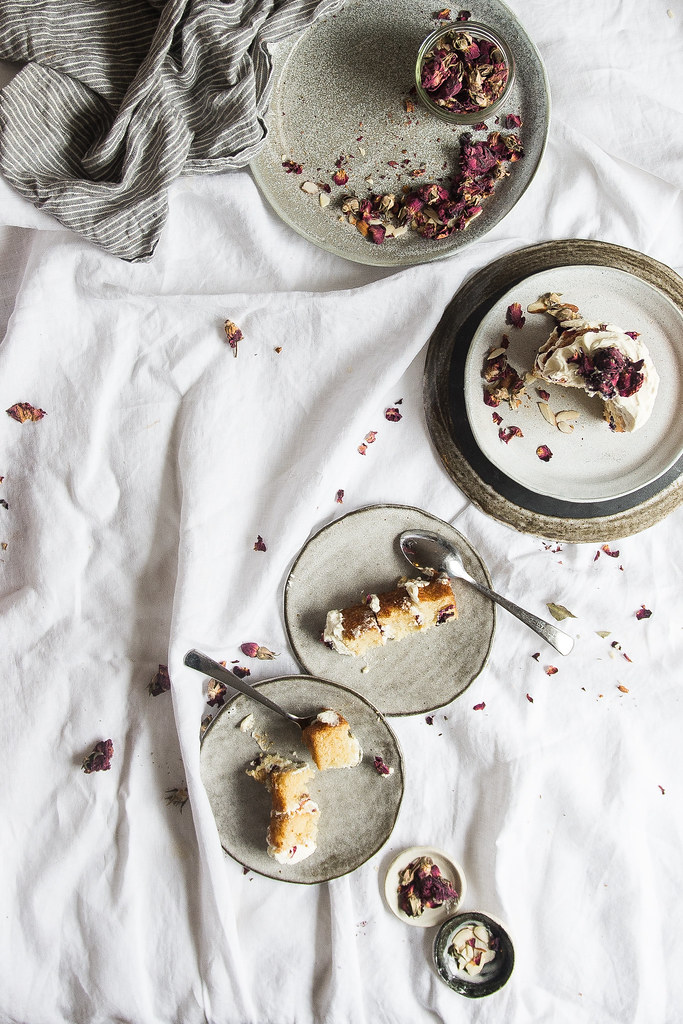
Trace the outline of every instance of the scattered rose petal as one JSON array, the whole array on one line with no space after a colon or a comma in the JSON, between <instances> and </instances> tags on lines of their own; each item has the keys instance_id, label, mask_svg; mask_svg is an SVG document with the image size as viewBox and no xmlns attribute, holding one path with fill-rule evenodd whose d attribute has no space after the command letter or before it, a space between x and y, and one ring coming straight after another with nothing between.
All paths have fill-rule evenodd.
<instances>
[{"instance_id":1,"label":"scattered rose petal","mask_svg":"<svg viewBox=\"0 0 683 1024\"><path fill-rule=\"evenodd\" d=\"M532 697L527 692L526 697L526 699L531 703L533 703L534 702Z\"/></svg>"},{"instance_id":2,"label":"scattered rose petal","mask_svg":"<svg viewBox=\"0 0 683 1024\"><path fill-rule=\"evenodd\" d=\"M425 723L431 726L434 722L434 717L433 715L429 715L425 717Z\"/></svg>"},{"instance_id":3,"label":"scattered rose petal","mask_svg":"<svg viewBox=\"0 0 683 1024\"><path fill-rule=\"evenodd\" d=\"M665 788L660 785L662 784L658 784L658 786L663 796L665 793Z\"/></svg>"},{"instance_id":4,"label":"scattered rose petal","mask_svg":"<svg viewBox=\"0 0 683 1024\"><path fill-rule=\"evenodd\" d=\"M501 427L498 433L499 439L507 444L514 437L523 437L524 435L519 427L512 425L506 428Z\"/></svg>"},{"instance_id":5,"label":"scattered rose petal","mask_svg":"<svg viewBox=\"0 0 683 1024\"><path fill-rule=\"evenodd\" d=\"M274 349L274 351L278 354L280 354L282 351L282 346L276 346Z\"/></svg>"},{"instance_id":6,"label":"scattered rose petal","mask_svg":"<svg viewBox=\"0 0 683 1024\"><path fill-rule=\"evenodd\" d=\"M547 607L553 617L558 621L568 618L577 618L574 614L569 611L566 607L551 602L547 603Z\"/></svg>"},{"instance_id":7,"label":"scattered rose petal","mask_svg":"<svg viewBox=\"0 0 683 1024\"><path fill-rule=\"evenodd\" d=\"M375 769L380 776L387 776L393 773L394 769L386 764L379 754L374 757L373 764Z\"/></svg>"},{"instance_id":8,"label":"scattered rose petal","mask_svg":"<svg viewBox=\"0 0 683 1024\"><path fill-rule=\"evenodd\" d=\"M622 684L619 684L617 688L623 693L628 693L629 689Z\"/></svg>"},{"instance_id":9,"label":"scattered rose petal","mask_svg":"<svg viewBox=\"0 0 683 1024\"><path fill-rule=\"evenodd\" d=\"M237 357L238 351L238 344L243 338L243 333L232 320L226 319L224 326L227 341L232 350L235 357Z\"/></svg>"},{"instance_id":10,"label":"scattered rose petal","mask_svg":"<svg viewBox=\"0 0 683 1024\"><path fill-rule=\"evenodd\" d=\"M338 489L335 496L335 502L341 504L343 503L344 495L344 489Z\"/></svg>"},{"instance_id":11,"label":"scattered rose petal","mask_svg":"<svg viewBox=\"0 0 683 1024\"><path fill-rule=\"evenodd\" d=\"M227 692L227 688L226 684L212 678L209 682L207 692L207 704L212 707L216 706L220 707L224 704Z\"/></svg>"},{"instance_id":12,"label":"scattered rose petal","mask_svg":"<svg viewBox=\"0 0 683 1024\"><path fill-rule=\"evenodd\" d=\"M507 324L516 328L522 328L525 322L525 318L522 312L521 303L515 302L508 306L506 313L506 324Z\"/></svg>"},{"instance_id":13,"label":"scattered rose petal","mask_svg":"<svg viewBox=\"0 0 683 1024\"><path fill-rule=\"evenodd\" d=\"M93 749L85 758L82 763L82 770L87 774L98 771L105 771L111 769L111 759L113 755L113 743L111 739L107 739L96 744Z\"/></svg>"},{"instance_id":14,"label":"scattered rose petal","mask_svg":"<svg viewBox=\"0 0 683 1024\"><path fill-rule=\"evenodd\" d=\"M336 185L340 186L345 184L348 182L349 178L348 174L346 170L342 168L340 168L332 175L332 179Z\"/></svg>"},{"instance_id":15,"label":"scattered rose petal","mask_svg":"<svg viewBox=\"0 0 683 1024\"><path fill-rule=\"evenodd\" d=\"M171 683L167 666L159 663L158 670L152 678L148 686L148 692L153 696L157 696L164 692L169 691L171 687Z\"/></svg>"},{"instance_id":16,"label":"scattered rose petal","mask_svg":"<svg viewBox=\"0 0 683 1024\"><path fill-rule=\"evenodd\" d=\"M377 435L377 431L369 431L365 436L364 440L367 444L371 444L375 442Z\"/></svg>"},{"instance_id":17,"label":"scattered rose petal","mask_svg":"<svg viewBox=\"0 0 683 1024\"><path fill-rule=\"evenodd\" d=\"M608 544L603 544L600 550L610 557L618 558L619 554L619 550L612 550Z\"/></svg>"},{"instance_id":18,"label":"scattered rose petal","mask_svg":"<svg viewBox=\"0 0 683 1024\"><path fill-rule=\"evenodd\" d=\"M557 667L551 665L551 666L546 667L545 671L547 675L551 676L555 674L559 671Z\"/></svg>"},{"instance_id":19,"label":"scattered rose petal","mask_svg":"<svg viewBox=\"0 0 683 1024\"><path fill-rule=\"evenodd\" d=\"M253 551L259 551L264 552L268 549L265 544L261 535L257 535L257 539L253 547Z\"/></svg>"},{"instance_id":20,"label":"scattered rose petal","mask_svg":"<svg viewBox=\"0 0 683 1024\"><path fill-rule=\"evenodd\" d=\"M535 652L530 656L534 659L538 661L540 658L540 652Z\"/></svg>"},{"instance_id":21,"label":"scattered rose petal","mask_svg":"<svg viewBox=\"0 0 683 1024\"><path fill-rule=\"evenodd\" d=\"M7 501L3 498L4 499L0 499L0 506L7 510L9 510L9 505Z\"/></svg>"},{"instance_id":22,"label":"scattered rose petal","mask_svg":"<svg viewBox=\"0 0 683 1024\"><path fill-rule=\"evenodd\" d=\"M482 710L486 707L486 705L484 701L473 706L473 710L477 711Z\"/></svg>"},{"instance_id":23,"label":"scattered rose petal","mask_svg":"<svg viewBox=\"0 0 683 1024\"><path fill-rule=\"evenodd\" d=\"M251 673L250 669L246 667L235 665L231 671L240 679L250 675Z\"/></svg>"},{"instance_id":24,"label":"scattered rose petal","mask_svg":"<svg viewBox=\"0 0 683 1024\"><path fill-rule=\"evenodd\" d=\"M21 423L28 422L36 422L42 419L46 414L44 410L35 407L26 402L16 403L6 410L7 414L16 421Z\"/></svg>"},{"instance_id":25,"label":"scattered rose petal","mask_svg":"<svg viewBox=\"0 0 683 1024\"><path fill-rule=\"evenodd\" d=\"M545 390L537 387L537 393L542 400L546 403L550 401L550 394Z\"/></svg>"},{"instance_id":26,"label":"scattered rose petal","mask_svg":"<svg viewBox=\"0 0 683 1024\"><path fill-rule=\"evenodd\" d=\"M553 457L553 453L547 445L544 444L537 447L536 452L539 459L547 463Z\"/></svg>"},{"instance_id":27,"label":"scattered rose petal","mask_svg":"<svg viewBox=\"0 0 683 1024\"><path fill-rule=\"evenodd\" d=\"M365 455L367 451L367 445L363 443L362 443L358 446L357 450L361 455Z\"/></svg>"},{"instance_id":28,"label":"scattered rose petal","mask_svg":"<svg viewBox=\"0 0 683 1024\"><path fill-rule=\"evenodd\" d=\"M273 660L278 656L265 647L252 642L248 642L241 645L241 651L248 657L255 658L259 660Z\"/></svg>"},{"instance_id":29,"label":"scattered rose petal","mask_svg":"<svg viewBox=\"0 0 683 1024\"><path fill-rule=\"evenodd\" d=\"M435 20L450 20L451 10L447 8L445 8L432 14L432 18Z\"/></svg>"},{"instance_id":30,"label":"scattered rose petal","mask_svg":"<svg viewBox=\"0 0 683 1024\"><path fill-rule=\"evenodd\" d=\"M520 128L523 122L520 116L515 114L508 114L505 119L504 124L506 129L510 130L514 128Z\"/></svg>"},{"instance_id":31,"label":"scattered rose petal","mask_svg":"<svg viewBox=\"0 0 683 1024\"><path fill-rule=\"evenodd\" d=\"M178 807L182 814L182 809L188 801L189 795L187 787L183 786L184 787L173 788L166 790L165 801L171 806Z\"/></svg>"},{"instance_id":32,"label":"scattered rose petal","mask_svg":"<svg viewBox=\"0 0 683 1024\"><path fill-rule=\"evenodd\" d=\"M471 12L467 10L461 10L458 14L456 20L461 22L469 20L471 17Z\"/></svg>"},{"instance_id":33,"label":"scattered rose petal","mask_svg":"<svg viewBox=\"0 0 683 1024\"><path fill-rule=\"evenodd\" d=\"M492 411L492 419L494 423L494 424L499 425L502 423L502 417L498 412L494 411L493 413Z\"/></svg>"},{"instance_id":34,"label":"scattered rose petal","mask_svg":"<svg viewBox=\"0 0 683 1024\"><path fill-rule=\"evenodd\" d=\"M388 421L397 422L402 419L402 415L398 409L399 408L390 407L385 410L385 417Z\"/></svg>"},{"instance_id":35,"label":"scattered rose petal","mask_svg":"<svg viewBox=\"0 0 683 1024\"><path fill-rule=\"evenodd\" d=\"M287 173L301 174L303 170L303 166L293 160L289 159L282 160L282 166Z\"/></svg>"},{"instance_id":36,"label":"scattered rose petal","mask_svg":"<svg viewBox=\"0 0 683 1024\"><path fill-rule=\"evenodd\" d=\"M652 615L652 611L646 608L643 604L635 613L635 617L639 620L648 618Z\"/></svg>"}]
</instances>

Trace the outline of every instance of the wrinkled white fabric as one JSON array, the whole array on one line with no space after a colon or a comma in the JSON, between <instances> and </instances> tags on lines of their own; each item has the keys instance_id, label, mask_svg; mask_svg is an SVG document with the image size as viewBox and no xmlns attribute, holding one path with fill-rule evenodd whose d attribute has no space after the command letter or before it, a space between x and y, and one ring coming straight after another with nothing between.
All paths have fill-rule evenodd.
<instances>
[{"instance_id":1,"label":"wrinkled white fabric","mask_svg":"<svg viewBox=\"0 0 683 1024\"><path fill-rule=\"evenodd\" d=\"M16 1024L174 1024L387 1024L426 1021L526 1024L675 1024L683 1019L677 908L683 833L680 671L683 509L595 560L599 544L560 545L518 533L480 513L451 482L430 442L422 404L422 375L428 339L453 294L471 274L505 253L552 237L598 238L640 250L683 273L681 57L683 12L668 2L548 5L537 0L512 4L544 56L554 96L550 141L538 176L513 212L480 242L446 261L400 271L360 267L318 250L292 232L265 204L248 172L178 181L171 189L168 224L150 264L128 266L64 230L0 183L0 311L6 331L0 350L0 410L25 400L47 412L41 422L20 424L0 412L0 553L4 707L0 722L2 877L0 903L0 1020ZM481 552L497 589L541 615L553 600L577 616L563 624L578 640L571 658L562 659L501 610L489 663L467 692L428 724L423 716L392 721L406 761L406 793L394 832L385 848L352 875L318 886L291 886L249 874L223 854L199 775L199 726L208 709L202 679L181 664L189 646L244 665L239 644L255 640L279 654L276 662L250 662L252 680L298 671L283 626L282 589L291 562L312 532L351 509L377 502L412 504L454 523ZM432 931L406 927L388 912L381 893L384 872L396 852L415 843L445 848L465 867L469 905L504 919L515 942L516 965L508 986L486 1000L468 1002L445 987L431 967ZM95 742L108 738L115 744L111 771L85 775L80 764ZM160 663L170 665L172 692L151 697L146 687ZM223 337L226 316L245 333L235 360ZM188 785L190 800L182 811L164 801L168 791ZM379 433L364 458L355 450L369 429ZM400 398L403 419L391 424L382 414ZM653 616L634 618L643 603Z\"/></svg>"}]
</instances>

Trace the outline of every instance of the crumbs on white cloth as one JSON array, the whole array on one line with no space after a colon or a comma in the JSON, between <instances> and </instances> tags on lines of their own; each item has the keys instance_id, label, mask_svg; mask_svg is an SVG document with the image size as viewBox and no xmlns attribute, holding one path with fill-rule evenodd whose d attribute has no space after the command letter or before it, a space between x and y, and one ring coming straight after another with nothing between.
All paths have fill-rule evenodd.
<instances>
[{"instance_id":1,"label":"crumbs on white cloth","mask_svg":"<svg viewBox=\"0 0 683 1024\"><path fill-rule=\"evenodd\" d=\"M341 0L285 0L275 6L267 0L236 0L222 5L208 0L94 0L73 0L68 4L27 4L18 0L6 0L0 19L0 59L27 64L0 94L0 170L9 183L30 202L111 253L129 261L151 257L167 217L167 187L181 174L213 173L247 166L266 138L263 117L269 100L272 68L268 45L296 32L341 6Z\"/></svg>"}]
</instances>

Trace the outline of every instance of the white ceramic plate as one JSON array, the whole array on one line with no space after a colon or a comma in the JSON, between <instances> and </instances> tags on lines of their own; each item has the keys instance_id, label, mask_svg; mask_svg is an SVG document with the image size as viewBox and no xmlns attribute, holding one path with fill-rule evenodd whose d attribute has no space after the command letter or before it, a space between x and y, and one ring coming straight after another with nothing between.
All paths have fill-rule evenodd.
<instances>
[{"instance_id":1,"label":"white ceramic plate","mask_svg":"<svg viewBox=\"0 0 683 1024\"><path fill-rule=\"evenodd\" d=\"M462 903L466 890L466 881L463 869L443 852L429 847L412 847L401 852L391 864L386 874L384 892L387 904L394 914L403 922L412 926L425 928L439 925L457 910ZM398 902L398 894L399 878L404 869L419 857L429 857L439 869L443 877L448 880L459 895L459 900L440 907L426 908L420 916L412 917L404 913L400 908Z\"/></svg>"},{"instance_id":2,"label":"white ceramic plate","mask_svg":"<svg viewBox=\"0 0 683 1024\"><path fill-rule=\"evenodd\" d=\"M477 444L487 459L512 480L538 494L574 502L606 501L635 491L661 477L683 453L683 342L683 318L675 305L655 287L625 271L605 266L579 265L558 267L528 277L502 296L485 316L474 335L466 362L464 386L467 416ZM527 386L528 395L521 407L513 411L503 401L496 411L484 404L481 372L488 352L499 343L504 333L509 337L508 360L522 374L532 366L535 354L556 323L546 314L528 314L525 308L545 292L560 292L565 300L576 305L588 320L614 323L626 331L637 331L649 350L661 380L651 419L635 432L619 434L611 431L603 416L603 401L598 397L590 398L581 390L538 382ZM568 408L581 412L573 433L565 435L545 421L539 411L537 387L550 393L549 404L554 413ZM504 426L518 425L524 436L501 442L492 412L502 414ZM514 302L520 302L527 321L520 330L505 324L507 307ZM548 445L554 457L543 463L536 454L537 446Z\"/></svg>"},{"instance_id":3,"label":"white ceramic plate","mask_svg":"<svg viewBox=\"0 0 683 1024\"><path fill-rule=\"evenodd\" d=\"M328 610L359 604L364 593L382 593L394 588L399 577L418 575L401 553L397 539L402 531L414 528L432 530L453 544L461 552L466 569L478 582L491 587L487 569L476 551L457 530L443 521L419 509L396 505L375 505L349 513L318 532L307 542L293 565L285 587L285 621L293 651L306 672L354 688L387 715L418 714L444 706L461 694L485 666L495 629L495 605L459 579L453 582L459 616L443 625L398 642L390 642L367 653L367 657L343 656L329 649L321 640Z\"/></svg>"},{"instance_id":4,"label":"white ceramic plate","mask_svg":"<svg viewBox=\"0 0 683 1024\"><path fill-rule=\"evenodd\" d=\"M201 745L201 773L224 850L245 867L274 879L311 884L329 880L354 870L380 849L391 834L402 799L404 778L401 749L387 722L364 698L339 685L306 676L288 676L257 683L256 687L287 710L299 715L310 715L327 706L344 714L363 749L363 759L357 767L316 771L309 792L320 808L317 849L310 857L295 864L281 865L266 853L266 835L270 810L270 796L264 786L245 774L248 766L262 752L251 732L265 733L273 743L269 751L297 760L312 761L297 726L240 693L226 703L207 729ZM382 776L373 767L376 755L394 771ZM250 714L254 714L254 729L243 733L239 724Z\"/></svg>"}]
</instances>

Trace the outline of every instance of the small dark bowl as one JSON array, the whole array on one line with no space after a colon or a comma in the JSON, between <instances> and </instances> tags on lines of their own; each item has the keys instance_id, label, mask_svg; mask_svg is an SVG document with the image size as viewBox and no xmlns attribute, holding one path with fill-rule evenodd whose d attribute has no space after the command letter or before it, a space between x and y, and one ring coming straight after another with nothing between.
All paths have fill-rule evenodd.
<instances>
[{"instance_id":1,"label":"small dark bowl","mask_svg":"<svg viewBox=\"0 0 683 1024\"><path fill-rule=\"evenodd\" d=\"M440 928L435 939L433 950L434 963L439 976L451 989L468 998L476 998L492 994L504 986L511 974L514 966L514 950L512 942L507 932L501 923L481 912L473 911L459 913L447 919ZM499 945L496 956L493 960L486 964L478 975L469 975L464 971L457 968L454 958L447 952L453 937L464 925L484 925L497 940Z\"/></svg>"}]
</instances>

